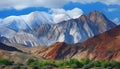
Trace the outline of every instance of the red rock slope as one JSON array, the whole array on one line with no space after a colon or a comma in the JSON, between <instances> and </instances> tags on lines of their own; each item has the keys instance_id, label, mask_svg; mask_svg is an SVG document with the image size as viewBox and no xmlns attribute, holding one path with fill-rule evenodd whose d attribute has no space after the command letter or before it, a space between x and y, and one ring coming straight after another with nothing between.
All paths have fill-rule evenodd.
<instances>
[{"instance_id":1,"label":"red rock slope","mask_svg":"<svg viewBox=\"0 0 120 69\"><path fill-rule=\"evenodd\" d=\"M64 43L56 43L53 45L43 49L39 51L39 50L35 52L36 57L37 56L41 56L49 59L60 59L58 60L62 59L66 59L75 58L80 60L80 59L88 57L92 60L101 60L120 61L120 26L118 26L106 32L101 34L89 39L86 41L85 42L72 45L71 45Z\"/></svg>"}]
</instances>

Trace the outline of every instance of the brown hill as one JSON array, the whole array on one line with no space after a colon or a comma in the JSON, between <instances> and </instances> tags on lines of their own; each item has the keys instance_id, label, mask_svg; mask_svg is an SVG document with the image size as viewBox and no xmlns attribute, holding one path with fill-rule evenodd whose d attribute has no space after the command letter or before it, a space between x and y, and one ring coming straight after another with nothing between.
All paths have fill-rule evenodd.
<instances>
[{"instance_id":1,"label":"brown hill","mask_svg":"<svg viewBox=\"0 0 120 69\"><path fill-rule=\"evenodd\" d=\"M0 43L0 50L13 51L15 51L22 52L22 51L14 47L5 45L6 44Z\"/></svg>"},{"instance_id":2,"label":"brown hill","mask_svg":"<svg viewBox=\"0 0 120 69\"><path fill-rule=\"evenodd\" d=\"M116 61L120 61L120 26L118 26L108 31L98 35L94 37L89 39L86 41L82 43L73 44L73 45L68 44L64 43L56 43L49 47L45 48L41 50L36 51L35 54L35 55L39 57L40 56L50 59L54 59L52 60L57 59L57 60L66 59L75 58L80 60L80 59L88 57L89 58L92 60L103 60Z\"/></svg>"},{"instance_id":3,"label":"brown hill","mask_svg":"<svg viewBox=\"0 0 120 69\"><path fill-rule=\"evenodd\" d=\"M74 46L67 44L63 42L61 43L56 43L53 45L45 48L41 50L36 51L35 54L36 56L40 56L50 59L54 60L55 59L66 59L64 58L68 59L73 57L71 56L73 56L77 53L80 48L80 46Z\"/></svg>"},{"instance_id":4,"label":"brown hill","mask_svg":"<svg viewBox=\"0 0 120 69\"><path fill-rule=\"evenodd\" d=\"M0 58L4 58L17 62L26 63L26 61L30 58L39 59L37 60L41 60L45 59L40 57L39 58L35 57L33 53L34 52L39 49L39 51L42 47L43 49L43 46L33 47L28 47L20 45L16 44L18 45L14 44L10 45L12 44L6 44L0 43Z\"/></svg>"},{"instance_id":5,"label":"brown hill","mask_svg":"<svg viewBox=\"0 0 120 69\"><path fill-rule=\"evenodd\" d=\"M25 59L21 58L22 56L23 58L25 53L23 51L11 46L6 45L2 43L0 43L0 58L4 58L12 60L16 61L15 62L24 60ZM26 54L25 56L27 56Z\"/></svg>"}]
</instances>

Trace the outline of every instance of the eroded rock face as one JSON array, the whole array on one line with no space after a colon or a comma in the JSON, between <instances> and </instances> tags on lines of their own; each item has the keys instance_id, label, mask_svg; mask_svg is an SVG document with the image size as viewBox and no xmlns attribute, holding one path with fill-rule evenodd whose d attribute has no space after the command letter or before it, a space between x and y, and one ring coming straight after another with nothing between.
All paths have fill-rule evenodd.
<instances>
[{"instance_id":1,"label":"eroded rock face","mask_svg":"<svg viewBox=\"0 0 120 69\"><path fill-rule=\"evenodd\" d=\"M63 42L61 43L55 43L55 44L40 51L38 51L37 50L36 55L45 57L46 58L54 60L55 59L70 59L73 55L77 54L75 53L79 51L77 49L81 48L79 46L75 46L69 45Z\"/></svg>"},{"instance_id":2,"label":"eroded rock face","mask_svg":"<svg viewBox=\"0 0 120 69\"><path fill-rule=\"evenodd\" d=\"M120 41L119 43L120 39L120 26L118 26L108 31L98 35L85 41L86 42L74 44L72 45L64 43L56 43L50 46L51 47L44 48L44 49L39 51L39 50L35 52L36 56L40 56L50 59L54 60L55 59L66 59L75 58L79 60L83 58L86 58L87 57L91 59L92 60L103 60L116 61L120 61Z\"/></svg>"}]
</instances>

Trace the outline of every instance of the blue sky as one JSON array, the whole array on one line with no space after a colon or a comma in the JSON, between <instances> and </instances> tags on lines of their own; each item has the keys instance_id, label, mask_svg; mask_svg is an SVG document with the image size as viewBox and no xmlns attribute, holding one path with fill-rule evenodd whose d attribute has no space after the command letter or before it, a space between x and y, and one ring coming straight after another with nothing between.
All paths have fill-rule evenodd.
<instances>
[{"instance_id":1,"label":"blue sky","mask_svg":"<svg viewBox=\"0 0 120 69\"><path fill-rule=\"evenodd\" d=\"M69 10L69 11L75 8L81 9L79 10L82 11L82 14L86 14L94 10L95 10L99 11L103 13L110 19L117 23L120 23L120 0L85 0L79 1L81 0L77 1L79 0L59 0L61 1L55 0L32 0L34 1L28 0L3 0L3 1L1 0L0 3L0 18L5 18L12 15L23 15L28 14L35 11L40 11L48 13L50 13L51 9L62 9L66 11ZM76 14L78 12L77 10ZM72 15L74 15L73 13Z\"/></svg>"}]
</instances>

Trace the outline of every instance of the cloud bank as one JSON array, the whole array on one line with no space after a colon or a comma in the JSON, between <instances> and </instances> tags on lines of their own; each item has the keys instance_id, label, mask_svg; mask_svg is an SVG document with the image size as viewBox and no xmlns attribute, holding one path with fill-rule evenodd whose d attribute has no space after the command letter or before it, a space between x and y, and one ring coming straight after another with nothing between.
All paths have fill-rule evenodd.
<instances>
[{"instance_id":1,"label":"cloud bank","mask_svg":"<svg viewBox=\"0 0 120 69\"><path fill-rule=\"evenodd\" d=\"M59 8L63 6L68 3L68 0L0 0L0 10L5 9L14 9L19 10L24 9L30 7L40 7L53 8Z\"/></svg>"},{"instance_id":2,"label":"cloud bank","mask_svg":"<svg viewBox=\"0 0 120 69\"><path fill-rule=\"evenodd\" d=\"M20 10L31 7L38 7L53 8L60 8L64 6L64 5L69 3L70 2L75 2L84 4L89 3L94 3L98 2L108 5L120 5L120 0L0 0L0 10L7 9L13 9Z\"/></svg>"},{"instance_id":3,"label":"cloud bank","mask_svg":"<svg viewBox=\"0 0 120 69\"><path fill-rule=\"evenodd\" d=\"M75 19L79 17L83 14L83 11L82 10L78 8L75 8L71 10L57 9L51 9L50 11L52 14L54 22L56 23L67 20L71 19Z\"/></svg>"},{"instance_id":4,"label":"cloud bank","mask_svg":"<svg viewBox=\"0 0 120 69\"><path fill-rule=\"evenodd\" d=\"M118 25L120 25L120 21L119 18L114 18L116 19L111 20Z\"/></svg>"},{"instance_id":5,"label":"cloud bank","mask_svg":"<svg viewBox=\"0 0 120 69\"><path fill-rule=\"evenodd\" d=\"M112 12L117 10L117 8L108 8L107 10L108 12Z\"/></svg>"},{"instance_id":6,"label":"cloud bank","mask_svg":"<svg viewBox=\"0 0 120 69\"><path fill-rule=\"evenodd\" d=\"M88 3L94 3L98 2L108 5L120 5L120 0L70 0L73 2L77 2L85 4Z\"/></svg>"}]
</instances>

